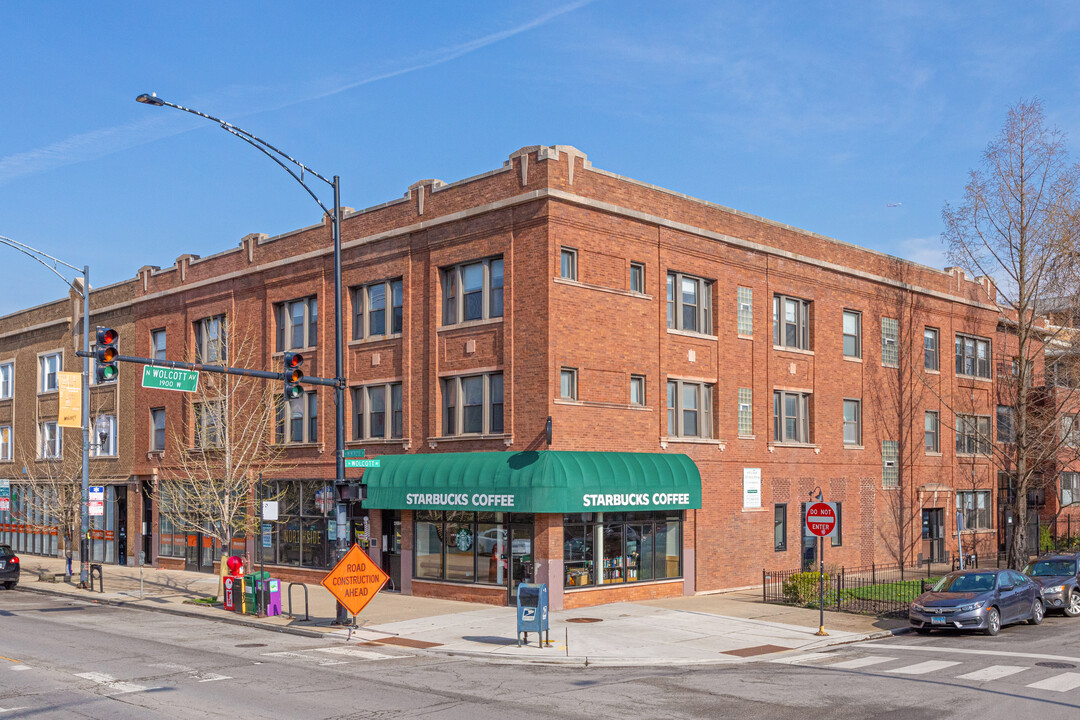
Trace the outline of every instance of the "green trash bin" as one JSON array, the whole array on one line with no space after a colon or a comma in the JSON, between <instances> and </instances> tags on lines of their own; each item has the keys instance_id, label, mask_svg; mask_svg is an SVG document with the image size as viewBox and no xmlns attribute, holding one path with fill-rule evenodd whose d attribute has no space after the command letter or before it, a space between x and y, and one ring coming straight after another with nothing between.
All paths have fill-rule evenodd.
<instances>
[{"instance_id":1,"label":"green trash bin","mask_svg":"<svg viewBox=\"0 0 1080 720\"><path fill-rule=\"evenodd\" d=\"M264 571L246 574L244 577L244 608L245 614L250 614L254 615L259 614L259 603L261 599L257 590L260 580L268 580L270 576L269 571Z\"/></svg>"}]
</instances>

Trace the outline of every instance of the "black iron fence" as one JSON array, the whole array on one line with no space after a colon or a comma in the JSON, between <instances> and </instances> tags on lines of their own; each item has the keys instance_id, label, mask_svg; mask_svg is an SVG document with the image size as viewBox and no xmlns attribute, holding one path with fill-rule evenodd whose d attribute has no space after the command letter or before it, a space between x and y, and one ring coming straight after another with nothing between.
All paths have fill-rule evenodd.
<instances>
[{"instance_id":1,"label":"black iron fence","mask_svg":"<svg viewBox=\"0 0 1080 720\"><path fill-rule=\"evenodd\" d=\"M935 580L958 566L958 561L951 564L928 564L913 566L894 564L872 564L867 566L827 568L824 574L824 606L826 610L906 618L910 603ZM798 570L772 571L763 570L763 601L767 603L796 605L817 608L819 603L819 576L817 572L803 572ZM978 567L980 559L974 555L966 557L966 567Z\"/></svg>"}]
</instances>

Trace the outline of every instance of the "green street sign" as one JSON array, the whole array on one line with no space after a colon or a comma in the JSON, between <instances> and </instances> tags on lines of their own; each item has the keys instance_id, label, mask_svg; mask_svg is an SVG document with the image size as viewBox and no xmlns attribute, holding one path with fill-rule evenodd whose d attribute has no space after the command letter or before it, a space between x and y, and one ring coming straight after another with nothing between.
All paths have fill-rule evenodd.
<instances>
[{"instance_id":1,"label":"green street sign","mask_svg":"<svg viewBox=\"0 0 1080 720\"><path fill-rule=\"evenodd\" d=\"M345 467L350 468L377 468L381 467L381 458L375 458L366 459L360 458L347 458L345 461Z\"/></svg>"},{"instance_id":2,"label":"green street sign","mask_svg":"<svg viewBox=\"0 0 1080 720\"><path fill-rule=\"evenodd\" d=\"M343 458L364 458L366 455L366 449L346 449L343 453Z\"/></svg>"},{"instance_id":3,"label":"green street sign","mask_svg":"<svg viewBox=\"0 0 1080 720\"><path fill-rule=\"evenodd\" d=\"M144 366L142 382L142 387L146 388L161 389L186 392L193 392L197 390L199 375L198 371L191 371L153 366Z\"/></svg>"}]
</instances>

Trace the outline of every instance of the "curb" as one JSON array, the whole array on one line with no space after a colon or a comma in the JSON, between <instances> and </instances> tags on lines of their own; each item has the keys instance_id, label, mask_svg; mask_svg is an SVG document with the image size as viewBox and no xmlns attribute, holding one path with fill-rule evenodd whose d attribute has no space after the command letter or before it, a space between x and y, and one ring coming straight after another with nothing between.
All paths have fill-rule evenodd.
<instances>
[{"instance_id":1,"label":"curb","mask_svg":"<svg viewBox=\"0 0 1080 720\"><path fill-rule=\"evenodd\" d=\"M159 607L140 605L125 601L106 598L83 597L69 593L43 588L29 587L21 584L16 588L23 591L99 604L159 613L211 621L310 638L330 638L333 634L298 628L269 626L253 620L248 620L224 614L220 617L169 607Z\"/></svg>"}]
</instances>

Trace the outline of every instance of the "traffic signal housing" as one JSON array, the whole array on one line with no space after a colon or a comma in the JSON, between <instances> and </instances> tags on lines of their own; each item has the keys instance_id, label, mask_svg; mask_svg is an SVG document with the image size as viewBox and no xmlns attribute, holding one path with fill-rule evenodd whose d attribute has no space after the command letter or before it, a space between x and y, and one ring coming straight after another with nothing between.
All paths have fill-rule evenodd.
<instances>
[{"instance_id":1,"label":"traffic signal housing","mask_svg":"<svg viewBox=\"0 0 1080 720\"><path fill-rule=\"evenodd\" d=\"M98 327L96 333L95 357L96 361L96 377L97 383L113 382L118 376L117 358L119 354L117 346L119 335L115 329L102 327Z\"/></svg>"},{"instance_id":2,"label":"traffic signal housing","mask_svg":"<svg viewBox=\"0 0 1080 720\"><path fill-rule=\"evenodd\" d=\"M302 354L287 352L284 356L284 396L285 400L293 400L301 397L304 391L300 384L303 380L304 374L301 368L304 361Z\"/></svg>"}]
</instances>

